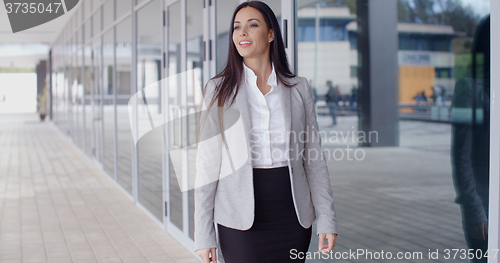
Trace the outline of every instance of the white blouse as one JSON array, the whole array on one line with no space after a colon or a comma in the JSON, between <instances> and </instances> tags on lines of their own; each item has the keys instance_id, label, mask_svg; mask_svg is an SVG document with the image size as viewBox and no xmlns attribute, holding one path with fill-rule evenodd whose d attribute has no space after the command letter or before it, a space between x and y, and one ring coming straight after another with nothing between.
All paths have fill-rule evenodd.
<instances>
[{"instance_id":1,"label":"white blouse","mask_svg":"<svg viewBox=\"0 0 500 263\"><path fill-rule=\"evenodd\" d=\"M271 86L271 90L264 95L256 85L257 77L254 72L243 63L244 69L245 85L243 88L247 93L252 125L250 132L250 139L252 163L252 168L270 168L286 166L288 165L286 153L286 134L283 110L278 92L277 79L273 62L272 65L272 72L268 79L267 84Z\"/></svg>"}]
</instances>

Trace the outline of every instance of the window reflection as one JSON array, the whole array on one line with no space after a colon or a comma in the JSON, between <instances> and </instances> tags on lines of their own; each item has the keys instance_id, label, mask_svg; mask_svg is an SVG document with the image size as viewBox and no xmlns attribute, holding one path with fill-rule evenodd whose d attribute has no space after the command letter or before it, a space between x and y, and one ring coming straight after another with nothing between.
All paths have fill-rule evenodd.
<instances>
[{"instance_id":1,"label":"window reflection","mask_svg":"<svg viewBox=\"0 0 500 263\"><path fill-rule=\"evenodd\" d=\"M355 18L347 17L342 19L328 18L324 18L320 19L319 36L320 37L319 41L342 41L346 40L347 35L345 31L345 26L351 21ZM311 42L315 41L315 31L316 29L315 24L315 20L311 18L300 18L298 22L299 24L299 29L297 33L298 41L301 42ZM301 17L301 15L298 16Z\"/></svg>"},{"instance_id":2,"label":"window reflection","mask_svg":"<svg viewBox=\"0 0 500 263\"><path fill-rule=\"evenodd\" d=\"M91 156L95 155L95 143L92 141L95 140L95 136L93 136L94 128L94 108L92 87L95 85L94 80L92 77L93 63L92 51L89 45L84 45L84 52L83 50L84 58L84 79L85 103L85 111L86 133L86 143L87 155Z\"/></svg>"},{"instance_id":3,"label":"window reflection","mask_svg":"<svg viewBox=\"0 0 500 263\"><path fill-rule=\"evenodd\" d=\"M154 0L138 11L137 16L137 84L138 92L144 91L147 99L147 106L143 108L141 104L137 108L139 119L139 123L144 122L149 123L149 117L156 123L161 123L161 88L160 84L161 74L161 61L162 57L161 48L161 37L162 23L161 0ZM162 155L158 154L150 153L147 148L153 146L143 143L146 140L139 140L137 144L138 151L139 179L139 202L161 221L163 221L162 170ZM155 143L162 143L157 141Z\"/></svg>"},{"instance_id":4,"label":"window reflection","mask_svg":"<svg viewBox=\"0 0 500 263\"><path fill-rule=\"evenodd\" d=\"M188 115L196 112L197 106L196 104L201 100L202 96L203 78L203 57L204 53L203 46L203 28L197 25L203 24L203 0L187 0L187 16L190 20L187 24L187 72L193 72L187 75L188 88L187 92L188 110ZM189 190L188 195L189 201L189 234L192 239L194 239L194 190ZM192 121L188 121L188 130L189 134L188 139L189 140L188 145L192 145L194 142L194 132L196 129L196 119ZM196 154L196 147L188 147L188 164L195 160ZM189 172L189 178L195 178L195 173L196 169L190 167Z\"/></svg>"},{"instance_id":5,"label":"window reflection","mask_svg":"<svg viewBox=\"0 0 500 263\"><path fill-rule=\"evenodd\" d=\"M113 81L114 77L113 73L114 69L113 66L114 54L113 56L114 48L114 42L113 37L114 31L113 29L104 34L103 38L102 57L103 65L102 69L103 95L104 101L103 99L104 137L104 169L108 175L114 178L115 162L114 155L115 157L115 112L113 95L114 93L113 88L114 84Z\"/></svg>"},{"instance_id":6,"label":"window reflection","mask_svg":"<svg viewBox=\"0 0 500 263\"><path fill-rule=\"evenodd\" d=\"M101 22L102 18L101 13L101 8L99 7L100 8L96 10L92 17L93 21L92 20L93 27L92 32L92 36L96 36L100 34L101 32L101 26L102 26Z\"/></svg>"},{"instance_id":7,"label":"window reflection","mask_svg":"<svg viewBox=\"0 0 500 263\"><path fill-rule=\"evenodd\" d=\"M73 71L74 75L73 82L73 97L74 117L73 121L75 134L74 139L76 144L85 152L84 138L85 134L84 127L84 123L85 121L83 111L83 94L82 71L82 57L81 40L81 36L78 32L76 35L76 48L78 49L75 54L74 66Z\"/></svg>"},{"instance_id":8,"label":"window reflection","mask_svg":"<svg viewBox=\"0 0 500 263\"><path fill-rule=\"evenodd\" d=\"M116 104L117 110L117 132L118 172L118 182L128 193L132 194L132 151L133 147L132 136L128 113L128 102L132 93L131 81L132 43L131 44L132 37L131 30L132 26L130 16L116 26L116 74L117 84L116 82L117 98Z\"/></svg>"},{"instance_id":9,"label":"window reflection","mask_svg":"<svg viewBox=\"0 0 500 263\"><path fill-rule=\"evenodd\" d=\"M460 248L483 249L487 247L489 172L489 58L486 35L482 34L487 18L479 22L487 13L488 0L476 0L469 5L453 0L398 0L390 10L397 12L397 36L393 52L396 56L396 85L362 93L362 86L379 85L366 77L364 59L358 49L370 48L372 52L386 52L387 46L368 46L360 29L369 14L361 12L358 3L367 4L377 2L362 0L331 0L319 1L297 0L297 75L306 77L314 91L319 128L324 134L323 145L331 173L342 239L335 250L342 252L352 248L364 248L376 251L389 248L395 251L425 251L429 249ZM54 116L60 128L72 138L77 146L104 163L104 169L110 175L114 174L114 140L116 136L118 183L132 195L132 156L133 144L127 104L135 84L139 90L159 80L161 75L161 44L166 48L165 72L168 77L183 72L181 41L181 5L179 1L168 7L168 29L162 27L161 1L122 0L82 1L83 6L69 21L54 47ZM197 73L187 77L187 91L174 81L169 82L168 94L161 94L160 89L147 95L152 118L160 117L162 108L170 120L195 101L202 86L203 66L203 2L199 0L186 0L186 70ZM148 155L141 151L138 156L139 184L139 200L157 219L162 219L162 161L160 156ZM397 126L385 128L395 130L399 145L392 147L367 147L360 133L363 116L360 109L369 109L364 113L385 120L377 110L389 110L398 114ZM228 32L231 11L239 4L240 0L219 0L216 4L216 41L212 47L217 73L222 69L230 42ZM167 158L171 162L169 198L171 223L183 230L183 197L173 168L183 160ZM181 147L181 122L172 122L168 130L170 150ZM116 19L125 18L116 27L116 43L113 43L113 29L103 34L101 38L90 38L112 25L115 20L108 12L116 12ZM193 238L193 196L189 191L189 235ZM131 5L146 3L137 13L137 25L131 25ZM281 1L265 1L281 18ZM132 45L132 28L137 28L137 46ZM383 101L389 106L373 109L371 103ZM116 130L115 134L113 97L116 90ZM132 65L132 47L137 50L137 64ZM137 68L136 83L131 83L133 67ZM384 63L373 62L371 68L384 68ZM162 43L161 30L165 30L167 43ZM388 13L378 13L370 18L379 19ZM317 239L312 239L311 252L317 245ZM102 10L90 15L103 2ZM170 103L161 106L161 98ZM195 129L188 123L188 133ZM188 158L194 158L194 153L189 151Z\"/></svg>"},{"instance_id":10,"label":"window reflection","mask_svg":"<svg viewBox=\"0 0 500 263\"><path fill-rule=\"evenodd\" d=\"M170 120L176 120L169 123L168 134L169 151L171 152L180 148L181 144L181 117L180 106L182 105L181 98L181 86L176 75L181 73L181 33L181 25L173 21L180 21L181 6L179 1L167 7L168 19L169 20L167 32L168 32L168 41L167 45L168 49L167 63L168 87L168 92L167 96L169 101L168 108L168 115ZM180 229L183 229L183 210L182 193L179 186L176 173L183 173L182 159L178 158L174 155L169 155L170 169L168 178L170 187L169 191L170 207L170 222ZM174 167L182 168L176 170Z\"/></svg>"},{"instance_id":11,"label":"window reflection","mask_svg":"<svg viewBox=\"0 0 500 263\"><path fill-rule=\"evenodd\" d=\"M114 4L115 0L108 0L104 3L103 8L103 27L104 31L106 29L114 22L115 8Z\"/></svg>"},{"instance_id":12,"label":"window reflection","mask_svg":"<svg viewBox=\"0 0 500 263\"><path fill-rule=\"evenodd\" d=\"M116 18L118 19L125 15L125 14L130 13L131 9L131 0L115 0L116 2Z\"/></svg>"},{"instance_id":13,"label":"window reflection","mask_svg":"<svg viewBox=\"0 0 500 263\"><path fill-rule=\"evenodd\" d=\"M479 24L475 33L471 49L471 60L463 77L458 80L455 86L452 103L452 171L454 184L457 195L455 202L460 205L462 216L462 223L464 235L469 249L473 249L473 255L485 255L488 248L488 218L489 196L489 174L490 112L490 18L488 14ZM471 260L471 262L488 262L483 256L480 260Z\"/></svg>"},{"instance_id":14,"label":"window reflection","mask_svg":"<svg viewBox=\"0 0 500 263\"><path fill-rule=\"evenodd\" d=\"M488 134L489 94L489 70L483 65L490 65L484 53L471 56L472 41L480 18L478 6L484 6L479 2L468 7L456 1L425 1L398 0L397 46L392 52L397 54L398 65L396 69L399 76L396 88L379 86L376 82L367 83L369 97L361 101L359 89L366 73L360 70L363 61L358 50L366 43L360 41L360 23L371 15L361 12L357 4L369 4L373 1L330 0L313 2L298 0L298 38L298 75L306 77L316 94L316 110L325 154L330 170L339 219L339 230L343 229L343 242L337 243L336 251L343 252L355 247L377 251L384 249L395 251L421 251L426 255L428 249L461 248L486 248L488 193ZM399 116L397 138L400 142L397 147L366 147L363 141L359 108L364 107L372 118L384 118L372 104L375 93L392 92L397 91L397 107L387 106L383 111L394 110ZM376 52L386 47L371 45L369 52ZM383 61L372 62L370 67L384 67ZM352 153L363 153L361 161L357 161ZM475 56L476 75L472 78L472 65ZM317 240L312 239L311 249L317 247ZM370 34L377 34L377 29L370 28ZM384 14L370 14L376 18ZM387 131L381 130L374 131L382 134ZM456 199L460 207L452 201ZM390 244L389 248L380 244Z\"/></svg>"}]
</instances>

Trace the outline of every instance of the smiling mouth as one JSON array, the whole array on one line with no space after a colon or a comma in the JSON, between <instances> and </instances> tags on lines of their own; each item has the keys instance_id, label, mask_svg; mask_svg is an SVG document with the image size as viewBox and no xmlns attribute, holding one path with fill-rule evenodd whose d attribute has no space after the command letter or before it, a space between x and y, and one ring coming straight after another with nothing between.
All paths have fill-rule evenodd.
<instances>
[{"instance_id":1,"label":"smiling mouth","mask_svg":"<svg viewBox=\"0 0 500 263\"><path fill-rule=\"evenodd\" d=\"M241 46L245 45L249 45L253 43L252 42L244 41L245 42L240 42L239 45Z\"/></svg>"}]
</instances>

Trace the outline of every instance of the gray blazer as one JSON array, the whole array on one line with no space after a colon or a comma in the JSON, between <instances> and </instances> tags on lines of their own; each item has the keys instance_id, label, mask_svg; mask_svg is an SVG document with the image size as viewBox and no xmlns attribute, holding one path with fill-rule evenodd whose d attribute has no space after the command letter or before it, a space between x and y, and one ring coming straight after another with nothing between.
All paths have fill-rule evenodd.
<instances>
[{"instance_id":1,"label":"gray blazer","mask_svg":"<svg viewBox=\"0 0 500 263\"><path fill-rule=\"evenodd\" d=\"M222 142L221 136L216 136L219 131L216 102L209 114L206 110L201 116L201 130L214 136L209 144L207 140L199 142L196 158L196 174L194 228L194 250L217 247L215 223L239 230L248 230L252 226L254 219L254 199L250 141L251 120L245 91L240 89L231 108L238 114L223 118L225 130L226 143ZM287 135L286 145L289 152L288 164L292 188L293 201L300 224L305 228L310 228L313 222L317 217L317 233L337 233L337 224L330 178L320 139L313 99L307 79L297 76L289 81L298 84L290 89L278 81L278 89L282 104ZM211 101L217 79L213 79L208 82L204 99L206 105ZM232 125L230 129L226 129L226 121Z\"/></svg>"}]
</instances>

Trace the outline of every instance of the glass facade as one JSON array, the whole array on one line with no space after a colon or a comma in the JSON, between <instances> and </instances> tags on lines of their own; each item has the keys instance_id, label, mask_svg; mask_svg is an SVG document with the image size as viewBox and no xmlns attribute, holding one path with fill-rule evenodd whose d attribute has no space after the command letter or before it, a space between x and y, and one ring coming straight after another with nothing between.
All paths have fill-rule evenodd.
<instances>
[{"instance_id":1,"label":"glass facade","mask_svg":"<svg viewBox=\"0 0 500 263\"><path fill-rule=\"evenodd\" d=\"M116 151L118 155L117 176L118 184L124 188L128 193L132 194L132 186L133 164L132 157L133 143L128 114L128 101L133 93L134 89L131 82L132 66L132 21L130 16L116 24L115 58L116 100L116 119L117 127L116 138L117 142Z\"/></svg>"},{"instance_id":2,"label":"glass facade","mask_svg":"<svg viewBox=\"0 0 500 263\"><path fill-rule=\"evenodd\" d=\"M168 17L167 29L168 35L168 40L167 44L168 52L167 63L168 67L167 76L170 77L168 83L167 95L168 101L168 116L173 120L168 127L169 131L168 141L169 147L169 151L175 151L181 149L182 132L181 131L182 124L180 118L181 114L179 105L182 105L180 84L178 80L175 76L182 72L181 67L181 56L182 58L181 49L182 40L181 33L181 24L174 21L180 21L181 7L181 2L176 2L167 7ZM169 159L170 166L168 179L170 183L169 192L170 207L169 212L171 222L180 229L183 229L184 225L183 219L184 211L182 193L176 179L186 172L182 163L182 159L176 156ZM181 169L173 169L178 166Z\"/></svg>"},{"instance_id":3,"label":"glass facade","mask_svg":"<svg viewBox=\"0 0 500 263\"><path fill-rule=\"evenodd\" d=\"M113 178L115 177L115 137L116 111L115 107L114 74L114 36L115 32L114 28L112 28L104 33L102 44L102 68L101 73L102 77L103 97L103 128L104 132L103 137L103 148L104 153L103 164L105 172Z\"/></svg>"},{"instance_id":4,"label":"glass facade","mask_svg":"<svg viewBox=\"0 0 500 263\"><path fill-rule=\"evenodd\" d=\"M146 93L147 103L146 107L138 106L137 110L139 115L150 114L150 118L155 119L161 119L162 115L161 98L161 84L160 86L162 60L161 45L162 41L161 37L162 23L161 0L153 0L137 12L137 46L136 50L137 58L137 72L136 77L138 90L144 90ZM163 220L162 171L162 155L158 154L154 154L142 149L148 146L139 141L138 146L138 150L139 194L139 202L145 207L161 221ZM139 122L144 121L140 118ZM157 143L164 143L160 141Z\"/></svg>"},{"instance_id":5,"label":"glass facade","mask_svg":"<svg viewBox=\"0 0 500 263\"><path fill-rule=\"evenodd\" d=\"M474 63L471 57L471 41L489 49L489 37L476 38L482 27L478 16L474 18L475 32L466 36L452 19L449 23L426 24L404 21L396 15L392 18L385 12L369 14L379 8L387 11L391 1L343 1L345 5L329 5L329 1L313 3L298 0L298 75L306 77L317 95L316 107L325 156L331 169L335 205L339 222L343 222L344 233L340 234L335 250L348 253L349 249L362 248L371 251L395 251L402 250L422 253L426 257L429 249L442 251L448 247L471 249L480 256L486 252L488 201L487 143L489 124L487 117L477 117L478 123L474 126L473 97L477 99L475 112L489 112L489 83L485 85L479 73L490 72L483 67L485 60L478 57L476 78L470 77ZM330 29L327 38L321 21L340 21L351 16L357 18L343 26L349 37L334 41L335 29ZM313 238L310 248L318 248L317 238ZM473 96L472 86L475 81L477 95ZM420 8L417 1L412 1L416 9ZM320 15L317 20L310 17L315 14ZM469 75L467 82L462 79ZM445 261L440 254L439 259Z\"/></svg>"},{"instance_id":6,"label":"glass facade","mask_svg":"<svg viewBox=\"0 0 500 263\"><path fill-rule=\"evenodd\" d=\"M324 150L331 176L340 233L335 251L344 252L354 247L375 251L422 251L426 257L429 249L466 248L484 248L485 240L478 241L478 227L484 227L488 213L488 163L489 149L484 139L489 130L489 66L489 55L485 46L489 40L482 30L487 14L477 14L466 28L455 22L453 14L447 14L445 22L422 23L423 18L410 19L396 5L397 1L386 1L395 11L389 34L385 31L383 13L369 14L367 6L377 1L314 1L298 0L295 4L265 0L275 13L281 26L290 14L296 15L296 31L288 27L289 48L293 48L289 62L297 61L291 68L294 73L307 78L316 98L316 112ZM88 156L96 160L106 174L155 220L188 247L192 244L194 229L194 192L181 190L182 183L194 177L196 148L192 140L197 123L190 113L195 113L205 83L226 65L231 15L241 0L104 0L84 0L52 46L52 79L54 123ZM147 126L155 134L160 134L155 142L162 153L148 151L151 141L134 141L135 124ZM316 251L318 239L313 235L310 251ZM141 101L134 104L129 100L137 93ZM417 0L409 8L419 9ZM474 187L466 183L472 180L478 183ZM435 17L442 17L436 6Z\"/></svg>"}]
</instances>

